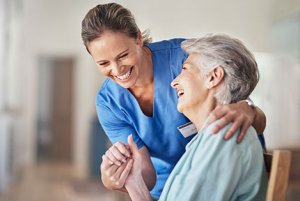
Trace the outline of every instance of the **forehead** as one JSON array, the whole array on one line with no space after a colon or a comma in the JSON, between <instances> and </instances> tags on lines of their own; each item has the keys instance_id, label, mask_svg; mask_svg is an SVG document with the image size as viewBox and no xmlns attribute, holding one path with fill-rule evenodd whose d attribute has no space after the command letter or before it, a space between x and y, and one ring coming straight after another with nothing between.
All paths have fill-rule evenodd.
<instances>
[{"instance_id":1,"label":"forehead","mask_svg":"<svg viewBox=\"0 0 300 201\"><path fill-rule=\"evenodd\" d=\"M190 64L194 66L200 67L200 59L201 55L198 53L193 53L189 54L189 55L185 62L186 64Z\"/></svg>"},{"instance_id":2,"label":"forehead","mask_svg":"<svg viewBox=\"0 0 300 201\"><path fill-rule=\"evenodd\" d=\"M122 52L126 50L131 48L135 43L135 39L131 37L124 33L118 32L105 31L100 37L92 41L88 44L88 48L93 58L99 60L103 60L110 59L115 57Z\"/></svg>"}]
</instances>

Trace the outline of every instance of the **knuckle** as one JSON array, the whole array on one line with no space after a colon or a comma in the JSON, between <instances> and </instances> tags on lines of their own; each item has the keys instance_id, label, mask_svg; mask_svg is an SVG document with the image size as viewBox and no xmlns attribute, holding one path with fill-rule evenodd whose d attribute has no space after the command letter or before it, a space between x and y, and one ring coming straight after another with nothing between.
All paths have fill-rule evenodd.
<instances>
[{"instance_id":1,"label":"knuckle","mask_svg":"<svg viewBox=\"0 0 300 201\"><path fill-rule=\"evenodd\" d=\"M118 181L116 181L115 184L117 187L120 187L121 185L122 184Z\"/></svg>"},{"instance_id":2,"label":"knuckle","mask_svg":"<svg viewBox=\"0 0 300 201\"><path fill-rule=\"evenodd\" d=\"M222 108L222 107L223 106L219 105L215 108L218 110Z\"/></svg>"},{"instance_id":3,"label":"knuckle","mask_svg":"<svg viewBox=\"0 0 300 201\"><path fill-rule=\"evenodd\" d=\"M223 104L223 109L228 110L230 109L230 104L225 104L224 106ZM221 104L220 107L222 106Z\"/></svg>"},{"instance_id":4,"label":"knuckle","mask_svg":"<svg viewBox=\"0 0 300 201\"><path fill-rule=\"evenodd\" d=\"M216 113L214 112L211 113L211 118L214 119L218 118L217 117Z\"/></svg>"},{"instance_id":5,"label":"knuckle","mask_svg":"<svg viewBox=\"0 0 300 201\"><path fill-rule=\"evenodd\" d=\"M216 124L214 128L215 132L216 132L220 130L221 126L218 124L217 125Z\"/></svg>"},{"instance_id":6,"label":"knuckle","mask_svg":"<svg viewBox=\"0 0 300 201\"><path fill-rule=\"evenodd\" d=\"M235 116L239 115L240 112L235 110L231 110L229 113L233 116Z\"/></svg>"},{"instance_id":7,"label":"knuckle","mask_svg":"<svg viewBox=\"0 0 300 201\"><path fill-rule=\"evenodd\" d=\"M118 147L122 146L122 143L121 142L117 142L116 141L115 146Z\"/></svg>"},{"instance_id":8,"label":"knuckle","mask_svg":"<svg viewBox=\"0 0 300 201\"><path fill-rule=\"evenodd\" d=\"M104 175L110 179L111 175L110 176L110 171L103 171Z\"/></svg>"},{"instance_id":9,"label":"knuckle","mask_svg":"<svg viewBox=\"0 0 300 201\"><path fill-rule=\"evenodd\" d=\"M223 124L229 122L230 120L231 119L227 116L225 116L222 118L222 122Z\"/></svg>"},{"instance_id":10,"label":"knuckle","mask_svg":"<svg viewBox=\"0 0 300 201\"><path fill-rule=\"evenodd\" d=\"M112 181L115 185L116 181L117 181L115 176L111 176L109 177L110 181Z\"/></svg>"},{"instance_id":11,"label":"knuckle","mask_svg":"<svg viewBox=\"0 0 300 201\"><path fill-rule=\"evenodd\" d=\"M105 154L107 156L111 154L110 149L106 151Z\"/></svg>"},{"instance_id":12,"label":"knuckle","mask_svg":"<svg viewBox=\"0 0 300 201\"><path fill-rule=\"evenodd\" d=\"M111 151L112 152L113 152L117 149L116 146L117 145L112 145L111 149L110 147Z\"/></svg>"}]
</instances>

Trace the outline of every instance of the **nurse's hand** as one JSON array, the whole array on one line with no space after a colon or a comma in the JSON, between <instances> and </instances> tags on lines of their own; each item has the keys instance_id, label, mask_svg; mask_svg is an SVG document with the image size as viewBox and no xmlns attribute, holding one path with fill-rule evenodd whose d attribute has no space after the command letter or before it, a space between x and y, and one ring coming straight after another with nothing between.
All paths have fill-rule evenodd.
<instances>
[{"instance_id":1,"label":"nurse's hand","mask_svg":"<svg viewBox=\"0 0 300 201\"><path fill-rule=\"evenodd\" d=\"M129 146L121 142L117 142L111 146L106 152L103 156L105 156L106 159L108 163L118 165L116 166L121 166L123 162L124 164L130 156L131 152Z\"/></svg>"},{"instance_id":2,"label":"nurse's hand","mask_svg":"<svg viewBox=\"0 0 300 201\"><path fill-rule=\"evenodd\" d=\"M101 170L101 178L103 183L105 187L111 190L120 190L124 191L124 185L127 177L131 169L132 165L132 160L129 160L130 156L130 151L129 146L120 142L117 142L109 148L106 152L102 157Z\"/></svg>"},{"instance_id":3,"label":"nurse's hand","mask_svg":"<svg viewBox=\"0 0 300 201\"><path fill-rule=\"evenodd\" d=\"M241 142L247 130L253 123L255 119L256 114L255 110L248 105L245 101L239 101L241 102L225 105L220 105L215 108L211 113L206 124L206 126L217 120L219 120L218 124L213 128L212 133L216 133L225 126L229 123L231 122L233 123L231 127L227 132L224 137L225 141L226 140L232 137L236 131L240 128L240 132L238 137L237 140L238 143Z\"/></svg>"}]
</instances>

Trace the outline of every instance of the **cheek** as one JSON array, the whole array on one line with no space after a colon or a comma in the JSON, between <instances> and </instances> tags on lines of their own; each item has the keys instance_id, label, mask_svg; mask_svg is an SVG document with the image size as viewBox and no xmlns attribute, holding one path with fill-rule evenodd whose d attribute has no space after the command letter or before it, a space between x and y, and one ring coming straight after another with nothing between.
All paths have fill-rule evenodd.
<instances>
[{"instance_id":1,"label":"cheek","mask_svg":"<svg viewBox=\"0 0 300 201\"><path fill-rule=\"evenodd\" d=\"M132 52L132 53L128 59L131 63L135 63L133 64L139 63L139 58L142 58L143 57L142 52L138 51L136 51Z\"/></svg>"},{"instance_id":2,"label":"cheek","mask_svg":"<svg viewBox=\"0 0 300 201\"><path fill-rule=\"evenodd\" d=\"M108 76L110 72L108 67L104 68L105 67L98 67L99 72L103 75L106 76Z\"/></svg>"},{"instance_id":3,"label":"cheek","mask_svg":"<svg viewBox=\"0 0 300 201\"><path fill-rule=\"evenodd\" d=\"M132 66L133 65L139 64L138 55L134 55L130 58L129 57L129 62Z\"/></svg>"}]
</instances>

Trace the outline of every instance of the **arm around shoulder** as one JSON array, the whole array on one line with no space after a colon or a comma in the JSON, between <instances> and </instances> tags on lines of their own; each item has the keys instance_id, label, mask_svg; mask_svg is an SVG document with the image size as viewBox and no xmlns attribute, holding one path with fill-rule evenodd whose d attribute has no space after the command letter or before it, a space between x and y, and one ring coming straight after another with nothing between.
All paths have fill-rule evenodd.
<instances>
[{"instance_id":1,"label":"arm around shoulder","mask_svg":"<svg viewBox=\"0 0 300 201\"><path fill-rule=\"evenodd\" d=\"M255 116L253 124L253 126L257 132L258 134L262 134L264 132L266 125L266 117L264 113L261 109L256 106L254 108Z\"/></svg>"}]
</instances>

